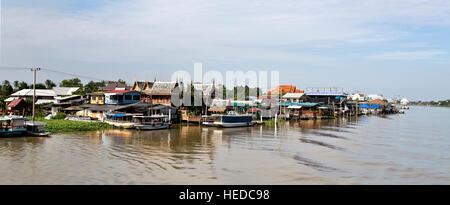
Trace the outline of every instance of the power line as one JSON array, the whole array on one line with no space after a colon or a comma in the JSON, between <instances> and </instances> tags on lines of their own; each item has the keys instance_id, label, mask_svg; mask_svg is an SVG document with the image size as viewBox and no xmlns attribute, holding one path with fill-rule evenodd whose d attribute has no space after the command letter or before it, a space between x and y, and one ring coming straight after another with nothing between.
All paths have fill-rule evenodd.
<instances>
[{"instance_id":1,"label":"power line","mask_svg":"<svg viewBox=\"0 0 450 205\"><path fill-rule=\"evenodd\" d=\"M29 67L31 68L21 67L8 67L2 66L1 65L0 70L30 70L33 68Z\"/></svg>"},{"instance_id":2,"label":"power line","mask_svg":"<svg viewBox=\"0 0 450 205\"><path fill-rule=\"evenodd\" d=\"M81 78L94 80L97 81L111 81L109 80L103 79L87 76L76 74L74 74L66 72L55 70L46 68L42 68L41 67L42 71L47 72L58 74L70 76L75 77Z\"/></svg>"},{"instance_id":3,"label":"power line","mask_svg":"<svg viewBox=\"0 0 450 205\"><path fill-rule=\"evenodd\" d=\"M109 81L111 80L102 79L89 76L87 76L76 74L65 72L47 68L41 68L41 71L62 75L70 76L79 78L92 80L97 81ZM30 70L34 68L28 67L14 67L4 66L0 66L0 70Z\"/></svg>"}]
</instances>

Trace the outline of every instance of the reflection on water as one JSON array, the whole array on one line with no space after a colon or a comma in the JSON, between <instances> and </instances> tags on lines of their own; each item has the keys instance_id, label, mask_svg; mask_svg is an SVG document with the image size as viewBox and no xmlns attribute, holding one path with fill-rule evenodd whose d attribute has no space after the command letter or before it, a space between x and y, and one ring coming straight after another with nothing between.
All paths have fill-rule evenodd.
<instances>
[{"instance_id":1,"label":"reflection on water","mask_svg":"<svg viewBox=\"0 0 450 205\"><path fill-rule=\"evenodd\" d=\"M0 138L0 184L450 184L450 122L448 118L450 109L415 107L403 115L354 117L346 119L287 122L276 127L257 126L250 128L235 128L225 129L200 127L196 125L178 125L169 130L153 131L113 130L81 133L58 134L48 138Z\"/></svg>"}]
</instances>

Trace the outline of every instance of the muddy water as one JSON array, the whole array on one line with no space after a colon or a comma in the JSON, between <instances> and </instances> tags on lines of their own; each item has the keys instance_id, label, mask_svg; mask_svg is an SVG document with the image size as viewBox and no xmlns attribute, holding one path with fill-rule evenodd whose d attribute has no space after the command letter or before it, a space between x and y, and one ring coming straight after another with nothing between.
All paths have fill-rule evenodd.
<instances>
[{"instance_id":1,"label":"muddy water","mask_svg":"<svg viewBox=\"0 0 450 205\"><path fill-rule=\"evenodd\" d=\"M256 126L251 128L233 128L225 129L200 127L195 125L178 125L169 130L140 132L128 130L115 130L92 132L57 134L47 138L0 138L0 184L450 184L450 109L442 108L412 107L405 115L375 116L365 116L357 118L315 121L295 121L287 122L277 127Z\"/></svg>"}]
</instances>

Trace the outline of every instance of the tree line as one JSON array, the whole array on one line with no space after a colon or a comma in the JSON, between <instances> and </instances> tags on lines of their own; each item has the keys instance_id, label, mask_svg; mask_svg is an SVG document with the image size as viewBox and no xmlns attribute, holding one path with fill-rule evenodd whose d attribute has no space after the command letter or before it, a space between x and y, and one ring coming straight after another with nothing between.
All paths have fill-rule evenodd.
<instances>
[{"instance_id":1,"label":"tree line","mask_svg":"<svg viewBox=\"0 0 450 205\"><path fill-rule=\"evenodd\" d=\"M117 83L115 82L126 84L124 80L120 79L116 81L105 81L97 82L91 81L85 84L78 78L73 78L71 79L64 79L59 83L59 87L79 87L80 89L73 94L83 95L83 94L95 92L99 91L109 83ZM7 107L7 102L4 101L14 93L21 90L26 89L33 89L33 83L28 83L24 81L16 81L12 82L5 80L0 83L0 112L5 111ZM36 89L51 89L57 86L57 84L51 80L47 79L42 83L36 83Z\"/></svg>"}]
</instances>

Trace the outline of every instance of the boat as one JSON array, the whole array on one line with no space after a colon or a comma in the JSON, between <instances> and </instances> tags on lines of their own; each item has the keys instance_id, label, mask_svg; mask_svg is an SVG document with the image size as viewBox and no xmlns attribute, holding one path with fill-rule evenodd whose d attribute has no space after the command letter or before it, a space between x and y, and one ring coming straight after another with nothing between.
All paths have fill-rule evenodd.
<instances>
[{"instance_id":1,"label":"boat","mask_svg":"<svg viewBox=\"0 0 450 205\"><path fill-rule=\"evenodd\" d=\"M132 126L137 130L154 130L169 129L171 125L167 115L155 115L151 116L133 116L133 121L136 123Z\"/></svg>"},{"instance_id":2,"label":"boat","mask_svg":"<svg viewBox=\"0 0 450 205\"><path fill-rule=\"evenodd\" d=\"M40 136L42 137L51 135L51 133L46 131L45 128L45 126L48 124L41 122L36 122L26 121L25 124L26 130L26 134L32 136Z\"/></svg>"},{"instance_id":3,"label":"boat","mask_svg":"<svg viewBox=\"0 0 450 205\"><path fill-rule=\"evenodd\" d=\"M0 137L7 137L22 136L26 134L27 130L25 126L25 120L27 119L21 116L7 116L5 117L0 117Z\"/></svg>"},{"instance_id":4,"label":"boat","mask_svg":"<svg viewBox=\"0 0 450 205\"><path fill-rule=\"evenodd\" d=\"M136 116L137 116L137 114L119 113L107 113L106 116L106 118L104 122L112 125L115 127L123 129L130 129L134 128L134 125L139 124L134 122L133 121L133 117Z\"/></svg>"},{"instance_id":5,"label":"boat","mask_svg":"<svg viewBox=\"0 0 450 205\"><path fill-rule=\"evenodd\" d=\"M254 126L255 124L252 120L252 115L237 115L234 111L230 111L227 115L216 115L206 118L206 119L202 124L206 126L211 126L224 128L239 127L247 127Z\"/></svg>"}]
</instances>

